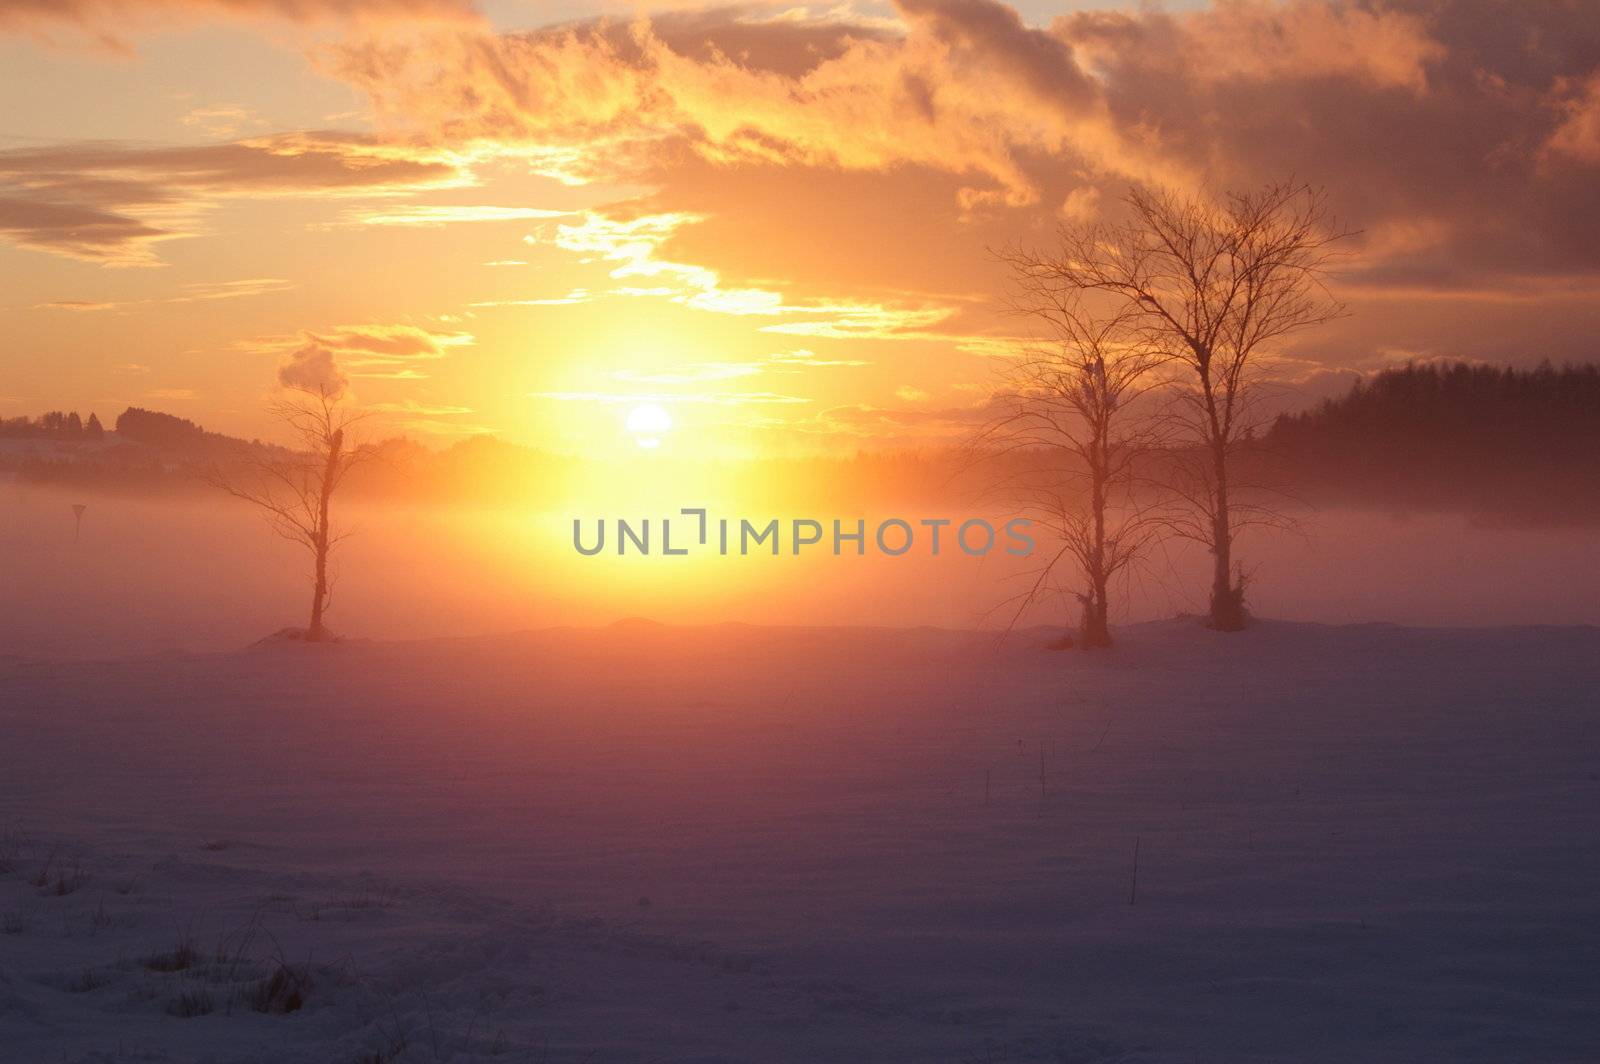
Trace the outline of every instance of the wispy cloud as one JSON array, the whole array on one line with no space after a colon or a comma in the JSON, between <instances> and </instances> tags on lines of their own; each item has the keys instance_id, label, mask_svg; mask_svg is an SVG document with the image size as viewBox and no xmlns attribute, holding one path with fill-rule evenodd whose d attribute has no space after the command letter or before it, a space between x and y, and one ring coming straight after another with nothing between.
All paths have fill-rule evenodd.
<instances>
[{"instance_id":1,"label":"wispy cloud","mask_svg":"<svg viewBox=\"0 0 1600 1064\"><path fill-rule=\"evenodd\" d=\"M123 301L62 300L36 304L34 309L50 309L81 313L129 309L127 308L189 303L251 297L287 291L296 287L292 281L279 278L251 278L221 282L192 282L181 285L178 294L172 296Z\"/></svg>"},{"instance_id":2,"label":"wispy cloud","mask_svg":"<svg viewBox=\"0 0 1600 1064\"><path fill-rule=\"evenodd\" d=\"M145 393L147 398L160 401L187 401L196 399L200 396L196 390L189 388L158 388L150 390Z\"/></svg>"},{"instance_id":3,"label":"wispy cloud","mask_svg":"<svg viewBox=\"0 0 1600 1064\"><path fill-rule=\"evenodd\" d=\"M470 307L480 309L484 308L570 305L592 301L593 295L585 288L574 288L563 296L551 297L480 301L469 303Z\"/></svg>"},{"instance_id":4,"label":"wispy cloud","mask_svg":"<svg viewBox=\"0 0 1600 1064\"><path fill-rule=\"evenodd\" d=\"M374 208L361 208L347 211L335 225L439 228L450 224L542 220L570 217L573 212L543 208L477 205L399 205Z\"/></svg>"},{"instance_id":5,"label":"wispy cloud","mask_svg":"<svg viewBox=\"0 0 1600 1064\"><path fill-rule=\"evenodd\" d=\"M679 385L756 376L766 372L797 373L810 369L867 366L869 361L854 359L820 359L810 350L800 349L772 354L763 358L744 361L713 361L699 362L657 370L620 369L610 373L613 379L630 383Z\"/></svg>"},{"instance_id":6,"label":"wispy cloud","mask_svg":"<svg viewBox=\"0 0 1600 1064\"><path fill-rule=\"evenodd\" d=\"M160 242L204 233L202 218L219 200L234 197L278 197L311 193L338 195L409 192L446 187L466 180L456 164L443 154L419 152L366 139L326 134L294 134L191 147L150 148L98 142L0 150L0 238L19 246L112 266L150 266L160 264L154 249Z\"/></svg>"},{"instance_id":7,"label":"wispy cloud","mask_svg":"<svg viewBox=\"0 0 1600 1064\"><path fill-rule=\"evenodd\" d=\"M469 414L473 412L472 407L445 405L432 405L409 399L396 402L368 403L363 408L374 412L407 414L433 418Z\"/></svg>"},{"instance_id":8,"label":"wispy cloud","mask_svg":"<svg viewBox=\"0 0 1600 1064\"><path fill-rule=\"evenodd\" d=\"M258 18L300 23L344 21L351 24L401 20L409 22L428 20L465 24L478 19L476 4L468 0L215 0L0 0L0 30L48 35L52 29L64 27L80 33L101 45L122 51L129 48L123 36L133 32L186 24L209 18Z\"/></svg>"},{"instance_id":9,"label":"wispy cloud","mask_svg":"<svg viewBox=\"0 0 1600 1064\"><path fill-rule=\"evenodd\" d=\"M725 286L718 271L703 265L678 261L662 255L663 246L683 228L704 220L704 215L683 212L647 214L622 218L587 210L579 222L558 224L551 235L526 237L530 242L546 242L580 255L583 262L615 263L608 276L628 283L612 289L612 294L640 298L662 298L704 312L736 316L811 319L762 325L761 331L843 339L897 339L908 330L925 329L950 317L955 311L949 306L906 305L846 300L788 300L781 291L760 286ZM641 286L635 282L641 278L652 283Z\"/></svg>"},{"instance_id":10,"label":"wispy cloud","mask_svg":"<svg viewBox=\"0 0 1600 1064\"><path fill-rule=\"evenodd\" d=\"M839 359L819 358L812 350L802 348L770 355L768 361L774 364L782 370L792 371L804 368L831 367L860 367L870 365L870 361L858 359Z\"/></svg>"},{"instance_id":11,"label":"wispy cloud","mask_svg":"<svg viewBox=\"0 0 1600 1064\"><path fill-rule=\"evenodd\" d=\"M209 106L192 109L181 116L180 121L183 125L200 129L212 136L220 138L233 138L247 129L260 129L268 124L250 109L236 106Z\"/></svg>"},{"instance_id":12,"label":"wispy cloud","mask_svg":"<svg viewBox=\"0 0 1600 1064\"><path fill-rule=\"evenodd\" d=\"M799 404L811 402L808 398L771 392L673 393L616 393L596 391L553 391L531 393L529 397L564 402L581 402L611 405L651 403L668 404L678 403L723 406L784 404Z\"/></svg>"},{"instance_id":13,"label":"wispy cloud","mask_svg":"<svg viewBox=\"0 0 1600 1064\"><path fill-rule=\"evenodd\" d=\"M387 380L422 380L429 376L420 366L446 357L453 349L473 345L477 341L473 334L461 331L445 332L410 324L361 324L303 331L295 334L259 337L237 344L241 350L283 356L309 348L327 351L343 375L352 378Z\"/></svg>"},{"instance_id":14,"label":"wispy cloud","mask_svg":"<svg viewBox=\"0 0 1600 1064\"><path fill-rule=\"evenodd\" d=\"M666 371L638 371L627 369L613 371L611 376L620 381L644 384L691 384L758 375L764 370L762 364L751 362L708 362Z\"/></svg>"}]
</instances>

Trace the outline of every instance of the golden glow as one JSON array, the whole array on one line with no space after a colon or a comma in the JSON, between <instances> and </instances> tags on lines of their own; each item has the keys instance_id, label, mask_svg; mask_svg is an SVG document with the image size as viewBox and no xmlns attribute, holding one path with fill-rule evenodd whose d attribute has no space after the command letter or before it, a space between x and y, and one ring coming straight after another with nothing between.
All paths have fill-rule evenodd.
<instances>
[{"instance_id":1,"label":"golden glow","mask_svg":"<svg viewBox=\"0 0 1600 1064\"><path fill-rule=\"evenodd\" d=\"M1106 36L1095 19L1049 20L1037 5L1001 5L1005 34L971 34L963 5L787 10L758 17L711 5L668 35L644 12L626 28L584 17L621 6L599 1L561 10L562 29L541 33L539 5L436 0L325 4L238 0L0 3L0 93L30 102L0 125L0 200L13 205L0 230L9 329L28 349L0 359L0 417L71 408L111 421L126 406L154 407L237 437L278 438L269 409L283 361L308 350L341 375L376 436L409 435L437 448L474 435L594 459L751 458L944 446L982 420L999 362L1021 351L1035 330L1007 313L993 247L1046 242L1058 221L1112 220L1123 185L1224 189L1294 172L1346 195L1365 240L1339 292L1356 311L1313 349L1287 351L1310 392L1330 365L1377 366L1418 356L1492 357L1484 337L1534 333L1554 361L1596 315L1592 268L1559 220L1582 216L1600 152L1600 75L1511 52L1491 59L1441 127L1432 83L1455 29L1383 5L1175 3L1184 14L1137 14L1132 0L1087 5L1121 10L1130 32ZM1378 108L1394 116L1392 152L1367 153L1357 126L1323 126L1304 140L1304 117L1283 112L1266 123L1199 120L1241 102L1277 99L1317 80L1309 107ZM1441 158L1441 142L1478 161L1419 212L1414 177ZM669 412L667 428L627 425L646 406ZM1487 216L1506 244L1476 238ZM80 36L101 50L52 47Z\"/></svg>"}]
</instances>

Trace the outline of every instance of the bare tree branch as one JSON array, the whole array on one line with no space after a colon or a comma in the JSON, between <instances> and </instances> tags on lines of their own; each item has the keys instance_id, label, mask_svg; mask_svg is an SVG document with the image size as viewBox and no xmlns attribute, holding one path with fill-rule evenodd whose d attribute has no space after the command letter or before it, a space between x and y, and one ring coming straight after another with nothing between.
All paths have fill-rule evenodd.
<instances>
[{"instance_id":1,"label":"bare tree branch","mask_svg":"<svg viewBox=\"0 0 1600 1064\"><path fill-rule=\"evenodd\" d=\"M1256 395L1263 356L1280 340L1343 315L1346 309L1329 295L1323 280L1342 240L1352 234L1331 218L1323 191L1288 180L1218 200L1161 190L1135 189L1124 199L1130 218L1117 224L1063 226L1054 254L1012 253L1007 257L1031 302L1054 318L1074 318L1069 310L1091 294L1105 299L1125 345L1144 349L1155 362L1181 370L1171 383L1165 418L1175 433L1199 449L1200 463L1176 457L1169 463L1169 489L1182 511L1166 518L1172 533L1205 544L1214 556L1211 622L1230 631L1245 624L1242 577L1232 562L1234 540L1241 528L1278 519L1259 503L1240 502L1231 461L1258 426ZM1079 346L1087 338L1077 329L1065 338Z\"/></svg>"},{"instance_id":2,"label":"bare tree branch","mask_svg":"<svg viewBox=\"0 0 1600 1064\"><path fill-rule=\"evenodd\" d=\"M260 509L273 532L308 549L312 557L312 602L306 640L327 639L323 618L331 600L334 580L329 568L331 553L348 535L335 529L331 516L331 499L352 467L365 460L372 451L351 441L350 430L368 415L339 407L339 395L324 389L275 404L272 412L290 429L298 446L290 449L258 449L249 453L237 467L225 470L215 468L205 477L212 485Z\"/></svg>"}]
</instances>

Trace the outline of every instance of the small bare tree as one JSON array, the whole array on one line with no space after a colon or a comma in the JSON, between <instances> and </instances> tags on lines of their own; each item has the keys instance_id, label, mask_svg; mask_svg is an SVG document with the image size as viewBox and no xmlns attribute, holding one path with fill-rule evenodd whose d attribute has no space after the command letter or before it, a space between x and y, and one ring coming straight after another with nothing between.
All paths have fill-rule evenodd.
<instances>
[{"instance_id":1,"label":"small bare tree","mask_svg":"<svg viewBox=\"0 0 1600 1064\"><path fill-rule=\"evenodd\" d=\"M311 553L313 565L312 594L309 623L304 638L308 641L320 641L329 638L323 619L330 602L333 582L329 564L331 553L346 536L335 528L331 514L332 499L349 471L365 453L349 439L349 429L365 416L339 407L340 393L323 388L277 403L272 412L289 428L297 444L286 451L259 451L251 454L237 470L228 473L214 471L209 479L222 490L261 509L272 529L284 538L301 545Z\"/></svg>"},{"instance_id":2,"label":"small bare tree","mask_svg":"<svg viewBox=\"0 0 1600 1064\"><path fill-rule=\"evenodd\" d=\"M1144 551L1159 528L1135 501L1136 463L1151 450L1153 425L1134 405L1150 387L1162 354L1138 333L1136 317L1124 311L1100 315L1088 308L1082 294L1028 253L1013 251L1001 256L1010 264L1016 291L1014 308L1037 319L1051 334L1049 341L1027 352L1005 370L1006 389L995 398L1001 413L980 432L979 445L1023 464L1004 481L1028 514L1048 529L1061 546L1034 574L1031 587L1019 597L1017 616L1049 586L1061 561L1069 558L1076 566L1082 614L1079 637L1085 648L1110 646L1109 606L1111 582Z\"/></svg>"},{"instance_id":3,"label":"small bare tree","mask_svg":"<svg viewBox=\"0 0 1600 1064\"><path fill-rule=\"evenodd\" d=\"M1235 500L1231 479L1234 454L1253 433L1255 401L1264 354L1287 336L1341 315L1344 308L1327 294L1323 281L1337 242L1348 234L1332 222L1322 191L1288 182L1267 185L1255 192L1225 195L1220 201L1172 192L1135 189L1124 198L1129 218L1118 223L1062 227L1057 254L1028 260L1027 267L1066 289L1104 294L1115 301L1121 321L1145 344L1181 366L1172 416L1198 450L1200 462L1173 461L1172 487L1186 514L1170 521L1174 534L1203 543L1214 556L1209 622L1220 630L1237 631L1247 624L1243 576L1234 561L1234 540L1240 528L1269 514L1265 508Z\"/></svg>"}]
</instances>

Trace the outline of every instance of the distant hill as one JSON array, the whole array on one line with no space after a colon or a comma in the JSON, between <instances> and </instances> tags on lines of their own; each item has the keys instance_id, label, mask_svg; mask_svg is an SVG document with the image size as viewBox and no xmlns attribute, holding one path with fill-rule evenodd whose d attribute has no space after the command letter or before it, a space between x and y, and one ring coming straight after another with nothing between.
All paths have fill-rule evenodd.
<instances>
[{"instance_id":1,"label":"distant hill","mask_svg":"<svg viewBox=\"0 0 1600 1064\"><path fill-rule=\"evenodd\" d=\"M155 446L190 448L202 446L210 434L192 421L168 414L131 406L116 419L115 428L118 435L126 439Z\"/></svg>"}]
</instances>

